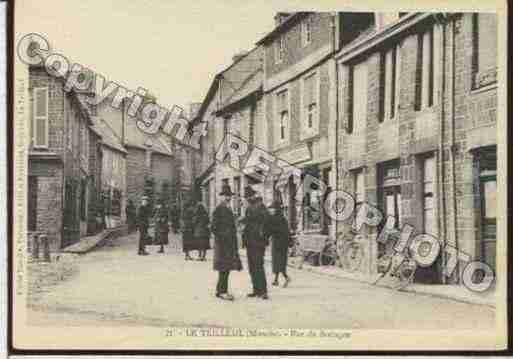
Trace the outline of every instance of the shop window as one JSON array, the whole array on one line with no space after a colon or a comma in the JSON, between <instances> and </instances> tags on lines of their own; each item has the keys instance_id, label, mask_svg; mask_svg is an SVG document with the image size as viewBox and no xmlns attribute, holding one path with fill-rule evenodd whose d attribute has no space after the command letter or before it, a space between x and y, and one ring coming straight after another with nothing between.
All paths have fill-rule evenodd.
<instances>
[{"instance_id":1,"label":"shop window","mask_svg":"<svg viewBox=\"0 0 513 359\"><path fill-rule=\"evenodd\" d=\"M310 183L310 188L304 188L305 196L304 194L303 215L303 221L305 231L317 230L321 229L322 198L322 192L318 185L314 183ZM305 168L304 172L304 176L310 175L319 180L319 170L317 166Z\"/></svg>"},{"instance_id":2,"label":"shop window","mask_svg":"<svg viewBox=\"0 0 513 359\"><path fill-rule=\"evenodd\" d=\"M496 223L497 201L497 183L496 172L497 168L496 153L496 147L481 150L478 155L480 203L481 211L480 215L481 225L481 250L482 254L481 258L494 270L496 269Z\"/></svg>"},{"instance_id":3,"label":"shop window","mask_svg":"<svg viewBox=\"0 0 513 359\"><path fill-rule=\"evenodd\" d=\"M474 13L473 17L473 82L474 88L478 88L484 86L496 83L497 79L497 45L498 41L497 36L497 15L493 13Z\"/></svg>"}]
</instances>

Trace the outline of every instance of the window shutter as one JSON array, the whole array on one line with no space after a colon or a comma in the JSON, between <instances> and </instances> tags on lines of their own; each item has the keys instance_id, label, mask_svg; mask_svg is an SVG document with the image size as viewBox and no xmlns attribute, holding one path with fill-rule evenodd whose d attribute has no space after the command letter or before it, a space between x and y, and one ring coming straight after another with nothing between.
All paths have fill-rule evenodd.
<instances>
[{"instance_id":1,"label":"window shutter","mask_svg":"<svg viewBox=\"0 0 513 359\"><path fill-rule=\"evenodd\" d=\"M34 126L33 124L34 131L34 147L48 147L48 88L34 88Z\"/></svg>"}]
</instances>

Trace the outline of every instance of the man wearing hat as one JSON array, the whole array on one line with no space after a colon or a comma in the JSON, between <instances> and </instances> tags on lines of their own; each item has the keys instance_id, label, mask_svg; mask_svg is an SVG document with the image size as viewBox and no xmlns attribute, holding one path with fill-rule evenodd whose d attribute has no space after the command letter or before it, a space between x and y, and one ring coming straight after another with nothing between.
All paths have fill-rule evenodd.
<instances>
[{"instance_id":1,"label":"man wearing hat","mask_svg":"<svg viewBox=\"0 0 513 359\"><path fill-rule=\"evenodd\" d=\"M245 225L242 235L243 242L247 250L248 266L253 288L253 292L247 295L250 297L259 297L263 299L268 299L267 290L267 285L264 266L264 259L265 251L268 241L264 232L264 226L268 216L267 210L261 201L257 200L256 193L251 186L246 186L244 196L248 203L245 218L241 219L241 223Z\"/></svg>"},{"instance_id":2,"label":"man wearing hat","mask_svg":"<svg viewBox=\"0 0 513 359\"><path fill-rule=\"evenodd\" d=\"M139 208L137 215L137 225L139 229L140 234L139 239L139 246L138 255L146 255L150 254L145 250L145 242L148 235L148 230L151 214L152 216L151 210L148 204L148 196L142 196L141 201L141 205Z\"/></svg>"},{"instance_id":3,"label":"man wearing hat","mask_svg":"<svg viewBox=\"0 0 513 359\"><path fill-rule=\"evenodd\" d=\"M230 205L231 199L234 194L228 185L223 185L221 193L219 194L222 199L221 203L217 206L213 213L211 230L215 237L214 248L214 270L219 272L218 280L216 290L216 297L226 300L234 300L234 297L228 293L228 279L230 270L242 270L242 266L239 255L238 250L236 230L234 215Z\"/></svg>"}]
</instances>

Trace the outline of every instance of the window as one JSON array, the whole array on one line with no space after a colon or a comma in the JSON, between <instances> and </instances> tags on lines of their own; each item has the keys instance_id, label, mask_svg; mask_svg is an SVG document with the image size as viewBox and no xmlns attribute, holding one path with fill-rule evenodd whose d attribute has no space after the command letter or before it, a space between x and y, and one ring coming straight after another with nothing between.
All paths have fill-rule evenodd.
<instances>
[{"instance_id":1,"label":"window","mask_svg":"<svg viewBox=\"0 0 513 359\"><path fill-rule=\"evenodd\" d=\"M317 108L318 95L317 86L317 77L315 72L307 77L303 81L303 103L304 111L303 111L305 119L304 124L304 129L308 131L317 128L317 117L318 113Z\"/></svg>"},{"instance_id":2,"label":"window","mask_svg":"<svg viewBox=\"0 0 513 359\"><path fill-rule=\"evenodd\" d=\"M394 119L396 112L396 107L398 103L398 93L397 84L399 83L398 56L399 46L394 46L394 47L381 54L380 89L380 114L379 118L381 122L387 119Z\"/></svg>"},{"instance_id":3,"label":"window","mask_svg":"<svg viewBox=\"0 0 513 359\"><path fill-rule=\"evenodd\" d=\"M282 35L278 37L276 44L276 50L275 57L276 63L280 63L283 61L285 53L285 39L284 35Z\"/></svg>"},{"instance_id":4,"label":"window","mask_svg":"<svg viewBox=\"0 0 513 359\"><path fill-rule=\"evenodd\" d=\"M360 133L364 131L366 126L367 110L367 88L368 84L367 79L367 67L365 62L364 62L351 66L349 74L349 97L350 95L349 103L349 116L348 133Z\"/></svg>"},{"instance_id":5,"label":"window","mask_svg":"<svg viewBox=\"0 0 513 359\"><path fill-rule=\"evenodd\" d=\"M473 15L473 37L474 41L473 46L473 81L474 87L479 87L488 85L497 82L497 18L496 14L490 13L477 13Z\"/></svg>"},{"instance_id":6,"label":"window","mask_svg":"<svg viewBox=\"0 0 513 359\"><path fill-rule=\"evenodd\" d=\"M33 141L34 147L40 147L47 148L49 144L48 143L49 132L48 109L48 88L34 88L33 92L34 96L33 111L34 116L33 119Z\"/></svg>"},{"instance_id":7,"label":"window","mask_svg":"<svg viewBox=\"0 0 513 359\"><path fill-rule=\"evenodd\" d=\"M322 197L322 192L318 186L314 183L310 185L311 189L305 188L304 190L305 192L303 210L303 221L305 230L320 230L321 228ZM304 168L304 175L310 175L318 179L319 179L320 172L318 166L312 166Z\"/></svg>"},{"instance_id":8,"label":"window","mask_svg":"<svg viewBox=\"0 0 513 359\"><path fill-rule=\"evenodd\" d=\"M384 224L389 216L395 217L395 228L400 228L401 220L401 201L400 178L400 173L399 160L393 160L380 164L378 168L378 189L381 194L380 197L380 202L384 216L382 224Z\"/></svg>"},{"instance_id":9,"label":"window","mask_svg":"<svg viewBox=\"0 0 513 359\"><path fill-rule=\"evenodd\" d=\"M288 90L283 90L277 94L277 109L279 121L278 124L278 142L283 142L287 141L288 137L288 131L289 111Z\"/></svg>"},{"instance_id":10,"label":"window","mask_svg":"<svg viewBox=\"0 0 513 359\"><path fill-rule=\"evenodd\" d=\"M435 190L436 176L436 162L434 156L430 156L423 159L422 174L422 194L423 216L423 229L424 233L432 235L436 237L438 236L438 229L437 218L435 210L436 206L436 194Z\"/></svg>"},{"instance_id":11,"label":"window","mask_svg":"<svg viewBox=\"0 0 513 359\"><path fill-rule=\"evenodd\" d=\"M431 28L424 32L419 34L417 38L418 42L417 64L416 77L415 109L417 112L433 105L434 93L434 64L433 55L434 49L433 42L434 34L432 26Z\"/></svg>"},{"instance_id":12,"label":"window","mask_svg":"<svg viewBox=\"0 0 513 359\"><path fill-rule=\"evenodd\" d=\"M481 250L482 254L480 258L494 270L496 269L496 221L497 199L497 190L496 171L497 167L496 154L496 146L489 149L484 149L480 151L478 155L479 171L479 186L481 209Z\"/></svg>"},{"instance_id":13,"label":"window","mask_svg":"<svg viewBox=\"0 0 513 359\"><path fill-rule=\"evenodd\" d=\"M302 45L304 46L308 45L311 41L312 39L312 25L311 18L307 17L301 24L301 33Z\"/></svg>"}]
</instances>

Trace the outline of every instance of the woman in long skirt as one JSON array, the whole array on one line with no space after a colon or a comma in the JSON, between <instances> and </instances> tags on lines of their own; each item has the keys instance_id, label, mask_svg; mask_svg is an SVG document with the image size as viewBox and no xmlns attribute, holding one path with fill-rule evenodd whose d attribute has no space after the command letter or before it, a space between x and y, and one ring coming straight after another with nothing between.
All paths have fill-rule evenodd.
<instances>
[{"instance_id":1,"label":"woman in long skirt","mask_svg":"<svg viewBox=\"0 0 513 359\"><path fill-rule=\"evenodd\" d=\"M189 253L192 250L197 249L195 245L194 232L194 224L195 206L192 201L187 204L183 215L183 219L184 227L182 233L183 252L185 253L185 260L192 260Z\"/></svg>"},{"instance_id":2,"label":"woman in long skirt","mask_svg":"<svg viewBox=\"0 0 513 359\"><path fill-rule=\"evenodd\" d=\"M206 253L208 249L211 249L210 245L210 241L209 216L206 210L202 204L198 201L196 208L194 219L194 235L195 245L199 253L198 260L205 261Z\"/></svg>"},{"instance_id":3,"label":"woman in long skirt","mask_svg":"<svg viewBox=\"0 0 513 359\"><path fill-rule=\"evenodd\" d=\"M267 238L271 237L272 243L272 267L275 278L272 284L276 286L279 285L279 274L281 273L285 279L283 287L287 287L291 279L286 272L290 239L290 236L288 223L283 213L281 203L274 201L270 208L271 215L268 218L268 223L265 227Z\"/></svg>"}]
</instances>

